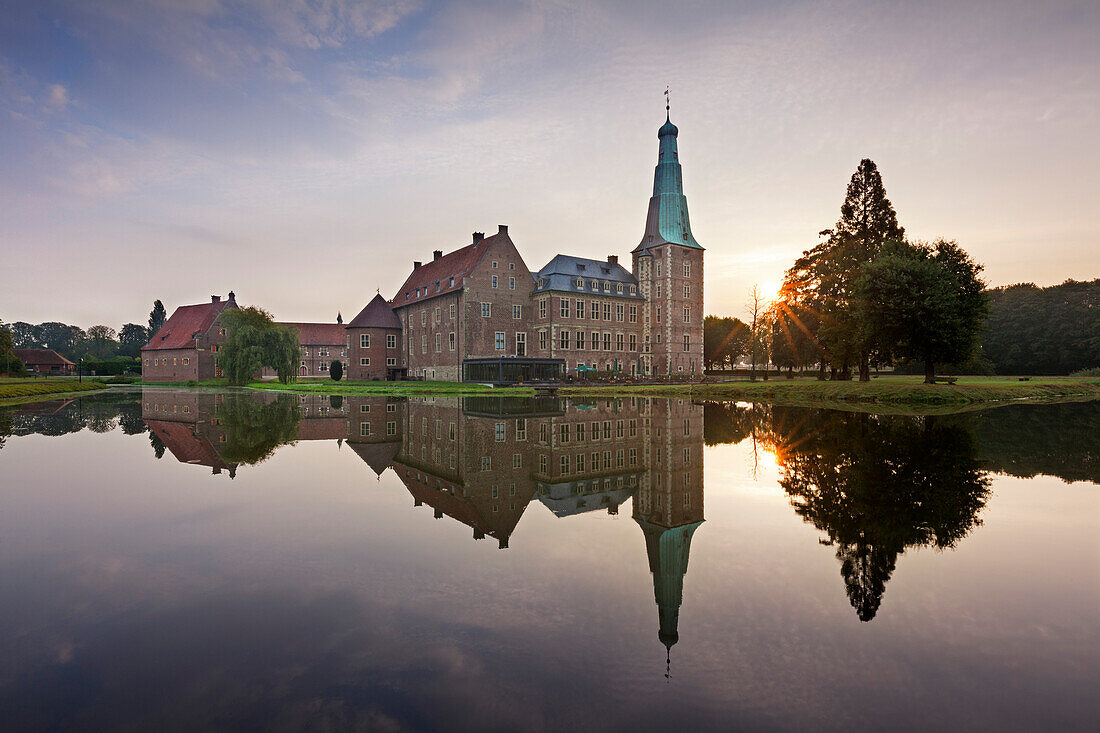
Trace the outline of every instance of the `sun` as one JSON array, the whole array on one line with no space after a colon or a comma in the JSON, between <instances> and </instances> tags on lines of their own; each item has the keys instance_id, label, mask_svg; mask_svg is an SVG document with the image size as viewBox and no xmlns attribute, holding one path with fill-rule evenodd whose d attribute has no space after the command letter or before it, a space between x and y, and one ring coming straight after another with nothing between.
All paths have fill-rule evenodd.
<instances>
[{"instance_id":1,"label":"sun","mask_svg":"<svg viewBox=\"0 0 1100 733\"><path fill-rule=\"evenodd\" d=\"M775 302L778 298L781 285L777 280L764 280L759 285L759 291L762 299L766 302Z\"/></svg>"}]
</instances>

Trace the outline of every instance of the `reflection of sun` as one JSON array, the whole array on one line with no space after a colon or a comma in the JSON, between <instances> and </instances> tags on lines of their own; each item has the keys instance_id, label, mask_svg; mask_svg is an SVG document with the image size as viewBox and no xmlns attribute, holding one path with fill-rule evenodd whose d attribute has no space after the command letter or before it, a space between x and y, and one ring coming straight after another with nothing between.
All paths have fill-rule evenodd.
<instances>
[{"instance_id":1,"label":"reflection of sun","mask_svg":"<svg viewBox=\"0 0 1100 733\"><path fill-rule=\"evenodd\" d=\"M759 456L761 466L767 466L769 471L774 471L778 469L778 459L775 453L769 450L761 449L758 454Z\"/></svg>"}]
</instances>

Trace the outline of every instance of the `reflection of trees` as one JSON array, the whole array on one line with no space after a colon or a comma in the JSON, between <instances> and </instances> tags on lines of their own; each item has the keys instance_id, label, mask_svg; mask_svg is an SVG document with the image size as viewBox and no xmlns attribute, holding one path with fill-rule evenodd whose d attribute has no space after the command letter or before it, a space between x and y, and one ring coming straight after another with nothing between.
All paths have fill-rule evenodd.
<instances>
[{"instance_id":1,"label":"reflection of trees","mask_svg":"<svg viewBox=\"0 0 1100 733\"><path fill-rule=\"evenodd\" d=\"M752 418L750 408L737 406L736 404L707 402L704 406L704 443L709 446L726 443L738 443L748 437L752 431Z\"/></svg>"},{"instance_id":2,"label":"reflection of trees","mask_svg":"<svg viewBox=\"0 0 1100 733\"><path fill-rule=\"evenodd\" d=\"M150 444L153 449L156 458L161 459L165 452L166 446L159 436L154 432L150 430L149 437Z\"/></svg>"},{"instance_id":3,"label":"reflection of trees","mask_svg":"<svg viewBox=\"0 0 1100 733\"><path fill-rule=\"evenodd\" d=\"M13 428L12 411L4 408L0 408L0 450L4 447L7 437L13 434Z\"/></svg>"},{"instance_id":4,"label":"reflection of trees","mask_svg":"<svg viewBox=\"0 0 1100 733\"><path fill-rule=\"evenodd\" d=\"M973 413L967 419L972 422L977 440L979 461L986 469L1029 479L1037 474L1054 475L1065 481L1088 481L1100 484L1100 401L1035 406L1015 405Z\"/></svg>"},{"instance_id":5,"label":"reflection of trees","mask_svg":"<svg viewBox=\"0 0 1100 733\"><path fill-rule=\"evenodd\" d=\"M295 442L298 438L298 425L300 418L297 401L293 396L281 395L270 401L262 401L254 396L242 394L238 395L228 395L214 413L224 431L224 441L219 444L218 455L226 462L232 464L257 464L269 458L279 446Z\"/></svg>"},{"instance_id":6,"label":"reflection of trees","mask_svg":"<svg viewBox=\"0 0 1100 733\"><path fill-rule=\"evenodd\" d=\"M781 484L799 515L827 534L826 544L836 545L849 600L862 621L874 618L898 556L909 547L952 548L981 522L978 516L987 499L989 481L978 467L971 433L955 420L931 417L888 416L808 410L773 408L765 413L765 425L757 434L774 449L781 469Z\"/></svg>"},{"instance_id":7,"label":"reflection of trees","mask_svg":"<svg viewBox=\"0 0 1100 733\"><path fill-rule=\"evenodd\" d=\"M13 433L17 435L39 434L49 436L59 436L87 429L100 433L109 432L120 426L126 434L140 434L147 429L141 417L140 395L132 392L106 390L102 393L83 395L76 398L34 402L12 408L9 414L13 424Z\"/></svg>"}]
</instances>

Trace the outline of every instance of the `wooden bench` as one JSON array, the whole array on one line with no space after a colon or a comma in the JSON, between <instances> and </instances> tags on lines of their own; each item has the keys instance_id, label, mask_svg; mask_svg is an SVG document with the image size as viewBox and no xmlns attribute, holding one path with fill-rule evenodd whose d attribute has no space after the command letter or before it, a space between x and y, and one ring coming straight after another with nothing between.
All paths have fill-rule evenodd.
<instances>
[{"instance_id":1,"label":"wooden bench","mask_svg":"<svg viewBox=\"0 0 1100 733\"><path fill-rule=\"evenodd\" d=\"M934 383L941 383L950 385L954 385L959 377L938 377L934 379Z\"/></svg>"}]
</instances>

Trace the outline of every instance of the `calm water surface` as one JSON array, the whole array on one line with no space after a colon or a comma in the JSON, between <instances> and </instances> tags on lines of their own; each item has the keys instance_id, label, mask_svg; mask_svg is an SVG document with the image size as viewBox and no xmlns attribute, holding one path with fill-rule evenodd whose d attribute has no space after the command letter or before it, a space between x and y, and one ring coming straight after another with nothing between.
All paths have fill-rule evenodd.
<instances>
[{"instance_id":1,"label":"calm water surface","mask_svg":"<svg viewBox=\"0 0 1100 733\"><path fill-rule=\"evenodd\" d=\"M1005 407L959 415L912 417L672 400L424 399L304 397L146 389L0 409L0 726L5 730L443 730L1022 729L1095 730L1100 704L1100 403Z\"/></svg>"}]
</instances>

